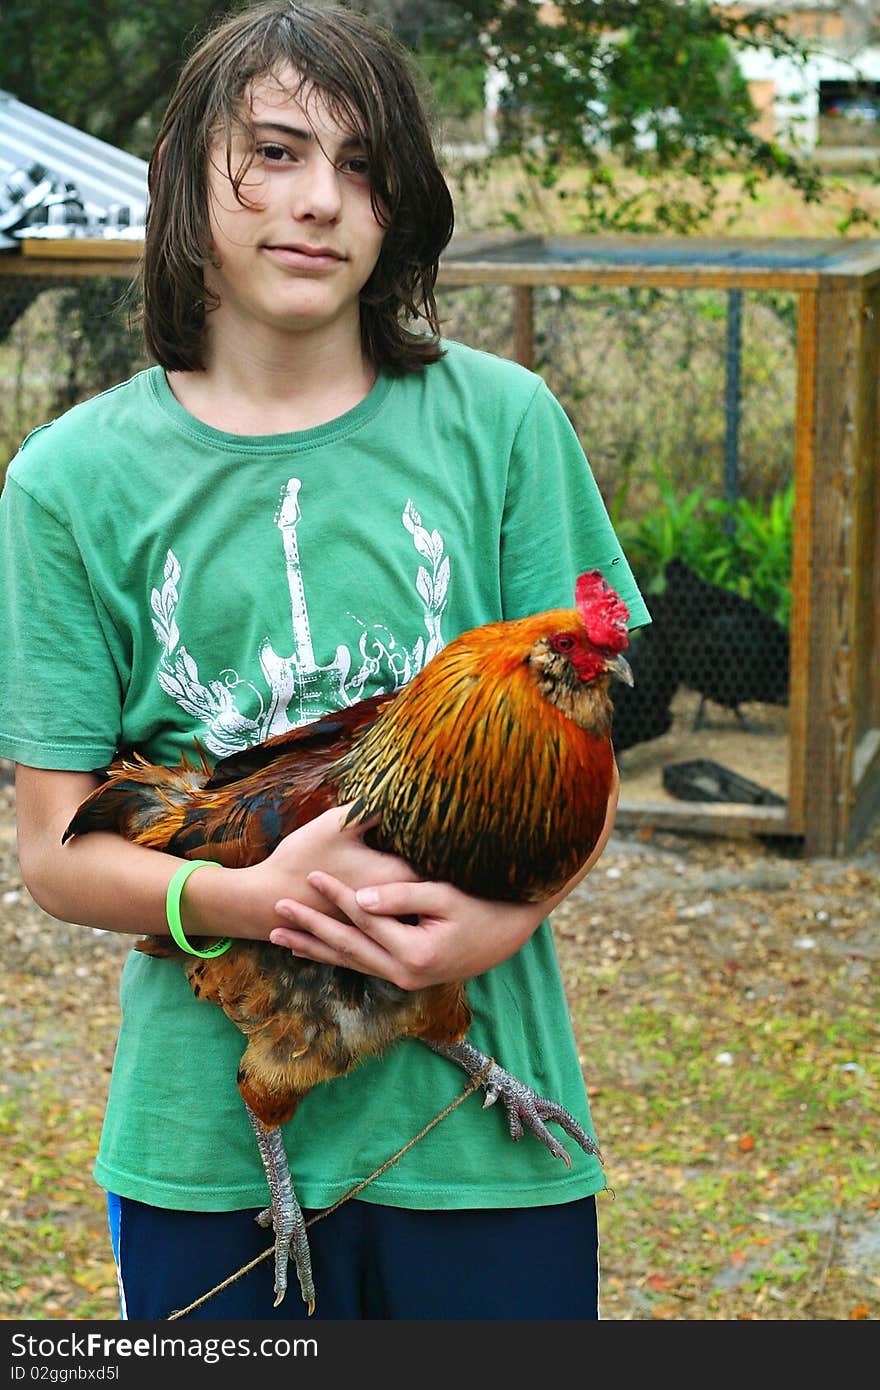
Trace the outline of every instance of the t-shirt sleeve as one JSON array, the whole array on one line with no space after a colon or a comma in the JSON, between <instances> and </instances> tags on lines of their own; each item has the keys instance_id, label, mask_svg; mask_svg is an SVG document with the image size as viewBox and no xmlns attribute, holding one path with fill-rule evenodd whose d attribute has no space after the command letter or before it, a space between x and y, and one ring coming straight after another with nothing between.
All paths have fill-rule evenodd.
<instances>
[{"instance_id":1,"label":"t-shirt sleeve","mask_svg":"<svg viewBox=\"0 0 880 1390\"><path fill-rule=\"evenodd\" d=\"M0 495L0 628L3 656L0 666L0 755L29 766L87 772L107 764L117 748L121 718L120 676L107 639L107 617L100 609L72 531L9 476Z\"/></svg>"},{"instance_id":2,"label":"t-shirt sleeve","mask_svg":"<svg viewBox=\"0 0 880 1390\"><path fill-rule=\"evenodd\" d=\"M505 618L515 618L550 607L572 607L575 581L580 572L597 567L628 606L630 630L651 622L649 614L612 525L602 497L575 430L555 396L541 383L524 413L511 452L501 543L501 574Z\"/></svg>"}]
</instances>

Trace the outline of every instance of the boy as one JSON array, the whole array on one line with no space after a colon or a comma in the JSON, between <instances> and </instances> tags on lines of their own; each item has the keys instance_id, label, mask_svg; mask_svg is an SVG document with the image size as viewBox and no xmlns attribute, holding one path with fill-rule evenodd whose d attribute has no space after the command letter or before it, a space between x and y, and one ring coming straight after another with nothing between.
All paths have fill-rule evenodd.
<instances>
[{"instance_id":1,"label":"boy","mask_svg":"<svg viewBox=\"0 0 880 1390\"><path fill-rule=\"evenodd\" d=\"M433 291L439 257L452 232L452 210L405 57L386 34L347 10L280 2L249 9L209 33L186 64L155 143L143 270L144 332L157 365L31 435L11 465L2 503L7 668L0 752L16 761L21 871L34 898L54 917L121 932L166 935L165 891L182 861L102 833L60 843L73 812L117 750L138 747L151 762L176 763L199 742L214 759L406 680L459 630L570 603L576 574L593 565L606 571L638 626L648 619L573 430L540 379L519 367L441 340ZM596 1318L598 1273L594 1194L605 1185L599 1163L575 1147L570 1172L533 1141L512 1145L502 1115L468 1103L310 1233L319 1318ZM291 835L260 865L190 875L181 904L186 934L268 939L298 955L378 975L406 988L465 977L476 1016L471 1041L591 1126L545 904L503 905L470 898L446 884L418 882L406 863L368 848L333 810ZM196 1001L177 963L132 952L123 971L121 1028L95 1176L107 1190L124 1317L161 1318L193 1301L266 1248L254 1214L266 1204L265 1177L234 1078L244 1039L219 1009ZM286 1136L297 1191L305 1209L327 1208L376 1168L461 1091L461 1072L410 1041L306 1097ZM294 1288L276 1311L266 1261L192 1314L211 1319L305 1316ZM599 858L612 828L614 803L598 847L582 874Z\"/></svg>"}]
</instances>

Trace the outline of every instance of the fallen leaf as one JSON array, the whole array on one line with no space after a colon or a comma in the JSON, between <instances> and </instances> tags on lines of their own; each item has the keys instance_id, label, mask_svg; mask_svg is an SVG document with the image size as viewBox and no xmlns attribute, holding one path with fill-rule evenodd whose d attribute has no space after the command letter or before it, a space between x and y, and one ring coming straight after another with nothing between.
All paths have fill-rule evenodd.
<instances>
[{"instance_id":1,"label":"fallen leaf","mask_svg":"<svg viewBox=\"0 0 880 1390\"><path fill-rule=\"evenodd\" d=\"M655 1292L666 1292L671 1290L675 1284L675 1280L668 1277L657 1274L653 1274L648 1276L647 1282Z\"/></svg>"}]
</instances>

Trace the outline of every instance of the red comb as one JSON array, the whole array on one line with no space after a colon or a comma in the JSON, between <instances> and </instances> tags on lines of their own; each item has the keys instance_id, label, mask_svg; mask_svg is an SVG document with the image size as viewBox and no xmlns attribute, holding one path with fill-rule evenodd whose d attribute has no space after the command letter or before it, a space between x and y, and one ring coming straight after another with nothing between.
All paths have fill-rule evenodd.
<instances>
[{"instance_id":1,"label":"red comb","mask_svg":"<svg viewBox=\"0 0 880 1390\"><path fill-rule=\"evenodd\" d=\"M583 620L589 639L595 646L620 651L628 646L628 608L600 571L592 570L581 575L577 581L575 593L576 606Z\"/></svg>"}]
</instances>

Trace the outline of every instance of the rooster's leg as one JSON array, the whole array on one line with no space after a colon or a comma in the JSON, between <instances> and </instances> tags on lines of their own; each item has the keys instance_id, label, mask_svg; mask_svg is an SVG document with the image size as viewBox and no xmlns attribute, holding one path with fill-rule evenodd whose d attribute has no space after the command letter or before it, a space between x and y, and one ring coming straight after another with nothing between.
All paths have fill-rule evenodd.
<instances>
[{"instance_id":1,"label":"rooster's leg","mask_svg":"<svg viewBox=\"0 0 880 1390\"><path fill-rule=\"evenodd\" d=\"M554 1156L562 1159L567 1167L571 1168L571 1159L565 1148L549 1131L545 1122L556 1122L586 1153L601 1157L595 1143L573 1116L558 1103L544 1098L499 1066L485 1054L466 1041L450 1044L421 1039L431 1050L455 1063L473 1078L486 1069L481 1084L486 1093L484 1108L501 1099L507 1113L509 1132L515 1141L522 1137L524 1124L549 1150Z\"/></svg>"},{"instance_id":2,"label":"rooster's leg","mask_svg":"<svg viewBox=\"0 0 880 1390\"><path fill-rule=\"evenodd\" d=\"M271 1195L271 1205L258 1215L257 1220L261 1226L275 1228L275 1307L279 1306L286 1292L288 1260L293 1255L303 1300L307 1305L310 1316L315 1309L315 1292L305 1222L293 1185L280 1128L267 1129L247 1104L247 1112L257 1140Z\"/></svg>"}]
</instances>

